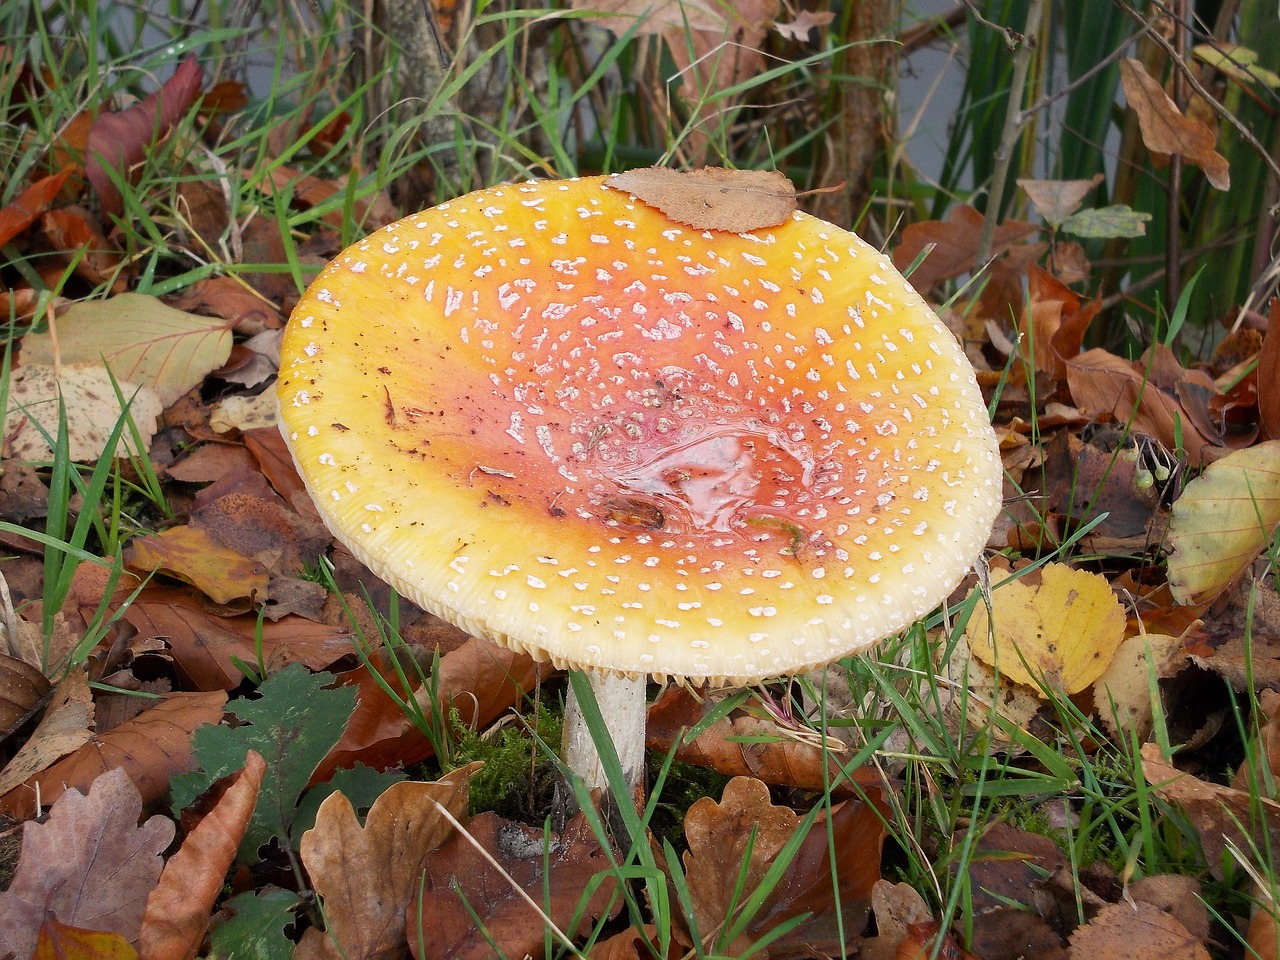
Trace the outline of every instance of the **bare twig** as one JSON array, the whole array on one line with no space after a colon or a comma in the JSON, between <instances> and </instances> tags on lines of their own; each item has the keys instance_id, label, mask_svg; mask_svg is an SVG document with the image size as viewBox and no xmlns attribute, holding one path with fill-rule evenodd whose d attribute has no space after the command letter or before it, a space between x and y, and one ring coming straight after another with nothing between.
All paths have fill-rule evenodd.
<instances>
[{"instance_id":1,"label":"bare twig","mask_svg":"<svg viewBox=\"0 0 1280 960\"><path fill-rule=\"evenodd\" d=\"M989 259L1005 187L1008 178L1012 153L1021 132L1024 121L1022 106L1030 64L1043 12L1045 0L1030 0L1025 30L1015 50L1013 72L1008 98L1008 103L1001 139L996 152L995 165L989 190L984 220L974 261L981 264Z\"/></svg>"}]
</instances>

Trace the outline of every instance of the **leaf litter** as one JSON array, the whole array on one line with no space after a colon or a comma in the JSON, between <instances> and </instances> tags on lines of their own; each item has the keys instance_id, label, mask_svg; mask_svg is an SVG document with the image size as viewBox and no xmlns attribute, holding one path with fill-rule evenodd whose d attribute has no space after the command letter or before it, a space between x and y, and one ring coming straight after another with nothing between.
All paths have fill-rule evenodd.
<instances>
[{"instance_id":1,"label":"leaf litter","mask_svg":"<svg viewBox=\"0 0 1280 960\"><path fill-rule=\"evenodd\" d=\"M656 956L657 929L621 918L607 853L578 820L549 831L466 810L466 768L429 783L405 778L439 746L389 695L482 731L504 722L552 675L529 660L464 637L392 598L362 570L332 594L310 581L313 559L329 550L339 581L359 566L325 536L274 425L273 344L296 290L291 276L247 273L206 278L161 299L136 293L138 270L119 243L117 186L198 103L206 80L189 61L159 91L131 108L75 117L50 156L0 212L0 239L22 250L46 249L99 299L47 304L25 287L8 294L23 342L9 381L0 519L38 531L47 514L47 490L17 497L10 486L51 454L35 422L55 435L59 402L66 411L74 459L149 457L175 512L132 537L123 558L151 582L108 590L84 564L48 638L31 591L5 626L5 755L0 810L29 821L17 880L0 898L24 955L79 954L224 957L315 952L330 955L489 955L476 916L510 954L542 951L543 923L512 882L582 943L597 917L604 928L591 956ZM1119 743L1148 740L1159 722L1203 723L1187 740L1216 736L1195 695L1211 681L1257 699L1255 762L1225 784L1190 746L1174 762L1147 743L1141 757L1151 795L1186 819L1215 877L1246 859L1251 839L1277 834L1270 774L1277 762L1274 686L1280 683L1280 630L1273 615L1275 514L1270 465L1280 433L1280 307L1258 312L1206 362L1157 341L1138 357L1096 347L1095 265L1064 236L1119 238L1142 232L1147 214L1122 206L1087 207L1094 180L1021 182L1045 225L1009 219L998 226L985 288L964 292L944 314L992 393L1006 471L1017 491L989 546L1014 557L1000 577L1067 544L1080 550L996 590L947 663L936 663L948 723L1004 762L1036 771L1034 758L1013 751L1009 731L1041 731L1058 692ZM944 927L936 891L886 883L902 840L886 841L880 766L845 774L846 751L755 702L706 723L716 703L669 689L651 709L649 749L738 779L688 808L667 871L684 868L699 938L727 933L735 951L760 943L766 957L848 952L870 956L980 956L1121 956L1127 945L1198 957L1216 932L1194 909L1201 889L1188 877L1130 877L1093 863L1073 878L1044 837L1007 825L975 834L963 881L978 891L970 914ZM829 27L822 12L788 12L768 1L730 9L603 3L606 27L661 36L690 26L698 35L673 53L681 86L732 85L760 70L761 36L801 43ZM742 232L784 222L796 208L795 188L777 172L640 170L614 183L696 229ZM1172 103L1145 70L1125 62L1126 90L1148 149L1181 155L1223 187L1229 172L1210 126ZM975 270L980 213L961 203L942 220L910 223L891 253L927 295ZM287 259L274 222L231 223L219 190L183 172L197 259L225 239L244 264ZM263 199L296 209L341 195L350 185L276 163L259 181ZM116 615L87 662L48 676L31 666L73 650L101 602ZM99 861L59 848L46 877L30 866L51 841L98 829L107 837ZM1250 942L1266 956L1275 907L1256 883ZM304 265L336 254L340 213L298 251ZM131 836L145 847L122 885L97 879ZM776 856L831 782L841 784L783 864ZM120 408L115 388L132 401L138 433L107 449ZM353 206L366 227L399 215L382 192ZM8 529L3 542L39 571L38 545ZM392 652L378 637L393 609L408 644ZM778 883L749 918L741 906L772 870ZM503 871L433 813L438 800ZM183 837L160 873L162 839L177 821ZM117 713L115 687L148 695L128 713ZM1061 803L1044 815L1065 830L1080 811ZM932 862L955 854L953 838L929 838ZM44 894L65 895L88 877L89 894L69 906ZM300 875L322 899L329 926L308 905ZM1249 66L1236 82L1265 86L1267 74ZM693 937L677 916L673 952ZM727 42L745 55L711 61ZM117 918L90 914L120 900ZM172 820L156 814L177 796ZM368 663L350 657L359 639Z\"/></svg>"}]
</instances>

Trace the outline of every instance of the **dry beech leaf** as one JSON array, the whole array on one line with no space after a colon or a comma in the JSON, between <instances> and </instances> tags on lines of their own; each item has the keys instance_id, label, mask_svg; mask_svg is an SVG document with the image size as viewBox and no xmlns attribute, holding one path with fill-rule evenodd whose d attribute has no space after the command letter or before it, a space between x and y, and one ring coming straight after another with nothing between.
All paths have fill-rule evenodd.
<instances>
[{"instance_id":1,"label":"dry beech leaf","mask_svg":"<svg viewBox=\"0 0 1280 960\"><path fill-rule=\"evenodd\" d=\"M1104 175L1100 173L1088 180L1052 180L1018 179L1017 184L1029 197L1042 218L1053 227L1059 226L1070 216L1078 210L1085 196L1104 179Z\"/></svg>"},{"instance_id":2,"label":"dry beech leaf","mask_svg":"<svg viewBox=\"0 0 1280 960\"><path fill-rule=\"evenodd\" d=\"M37 667L21 659L0 653L0 742L37 710L41 702L50 689L50 682ZM34 628L38 634L40 628L23 620L18 620L20 631L23 624Z\"/></svg>"},{"instance_id":3,"label":"dry beech leaf","mask_svg":"<svg viewBox=\"0 0 1280 960\"><path fill-rule=\"evenodd\" d=\"M118 379L114 383L105 367L88 364L64 364L57 370L45 364L27 363L11 374L8 410L4 422L4 434L9 443L9 453L19 459L46 461L53 456L45 435L56 438L58 433L59 398L65 407L68 432L68 456L75 462L95 461L108 454L119 457L136 452L131 429L124 428L113 452L106 449L109 436L122 415L122 408L116 393L117 387L128 404L130 415L139 432L144 453L157 429L157 421L164 408L160 398L151 388Z\"/></svg>"},{"instance_id":4,"label":"dry beech leaf","mask_svg":"<svg viewBox=\"0 0 1280 960\"><path fill-rule=\"evenodd\" d=\"M192 759L191 734L196 727L221 720L226 694L218 691L209 693L178 693L169 695L148 710L91 740L38 775L0 797L0 812L19 818L33 816L36 797L45 805L56 801L68 788L86 789L102 772L120 768L136 786L148 808L156 807L168 795L170 777L190 768Z\"/></svg>"},{"instance_id":5,"label":"dry beech leaf","mask_svg":"<svg viewBox=\"0 0 1280 960\"><path fill-rule=\"evenodd\" d=\"M126 293L106 299L90 300L71 305L57 320L57 349L50 334L32 334L23 338L23 361L51 365L57 356L64 363L106 364L117 378L147 385L156 392L165 408L171 405L214 370L225 364L232 346L231 322L182 312L147 294Z\"/></svg>"},{"instance_id":6,"label":"dry beech leaf","mask_svg":"<svg viewBox=\"0 0 1280 960\"><path fill-rule=\"evenodd\" d=\"M1090 922L1076 929L1070 938L1070 957L1074 960L1209 960L1210 954L1202 942L1192 934L1172 915L1149 903L1139 902L1132 904L1122 902L1104 907Z\"/></svg>"},{"instance_id":7,"label":"dry beech leaf","mask_svg":"<svg viewBox=\"0 0 1280 960\"><path fill-rule=\"evenodd\" d=\"M1120 61L1121 82L1130 105L1137 115L1143 141L1151 152L1159 154L1178 154L1201 169L1211 184L1219 190L1228 190L1230 183L1228 160L1215 150L1217 135L1205 122L1184 115L1158 82L1146 70L1141 61L1126 57Z\"/></svg>"},{"instance_id":8,"label":"dry beech leaf","mask_svg":"<svg viewBox=\"0 0 1280 960\"><path fill-rule=\"evenodd\" d=\"M487 960L493 956L520 957L544 955L545 915L569 937L584 937L598 917L615 915L623 905L615 894L614 867L580 812L556 835L484 812L469 819L465 825L466 836L457 830L424 858L425 880L421 887L414 885L406 933L414 960ZM583 895L595 881L599 881L588 899ZM529 904L526 896L539 905L539 911ZM477 845L489 854L486 858L476 849Z\"/></svg>"},{"instance_id":9,"label":"dry beech leaf","mask_svg":"<svg viewBox=\"0 0 1280 960\"><path fill-rule=\"evenodd\" d=\"M1183 605L1211 600L1241 574L1268 543L1280 522L1280 440L1273 440L1231 453L1208 466L1200 476L1188 483L1173 506L1168 535L1172 550L1168 560L1168 580L1174 598Z\"/></svg>"},{"instance_id":10,"label":"dry beech leaf","mask_svg":"<svg viewBox=\"0 0 1280 960\"><path fill-rule=\"evenodd\" d=\"M0 771L0 797L29 779L45 770L89 741L93 737L94 706L85 669L75 669L57 687L43 718L30 738Z\"/></svg>"},{"instance_id":11,"label":"dry beech leaf","mask_svg":"<svg viewBox=\"0 0 1280 960\"><path fill-rule=\"evenodd\" d=\"M51 913L67 924L87 929L118 933L131 942L137 938L147 897L160 875L163 852L175 834L173 822L158 815L139 825L143 801L123 770L111 770L96 778L87 795L70 789L55 803L45 823L25 823L20 857L11 887L0 895L0 956L10 949L19 957L31 957L40 925Z\"/></svg>"},{"instance_id":12,"label":"dry beech leaf","mask_svg":"<svg viewBox=\"0 0 1280 960\"><path fill-rule=\"evenodd\" d=\"M213 807L185 837L179 849L165 864L156 887L148 897L140 931L139 944L141 960L188 960L198 955L214 906L249 822L267 765L258 753L249 751L243 768Z\"/></svg>"},{"instance_id":13,"label":"dry beech leaf","mask_svg":"<svg viewBox=\"0 0 1280 960\"><path fill-rule=\"evenodd\" d=\"M1221 879L1223 858L1229 844L1245 851L1268 843L1274 848L1280 842L1280 802L1264 797L1259 797L1252 791L1207 782L1178 770L1164 758L1157 744L1147 743L1141 749L1143 775L1154 791L1163 799L1180 807L1199 835L1209 871ZM1262 829L1266 832L1268 839L1261 836Z\"/></svg>"},{"instance_id":14,"label":"dry beech leaf","mask_svg":"<svg viewBox=\"0 0 1280 960\"><path fill-rule=\"evenodd\" d=\"M992 592L994 639L985 605L978 604L965 632L973 655L1015 682L1032 687L1078 693L1100 677L1114 657L1125 633L1125 613L1104 576L1073 569L1057 562L1044 565L1039 586L1031 586L1017 579Z\"/></svg>"},{"instance_id":15,"label":"dry beech leaf","mask_svg":"<svg viewBox=\"0 0 1280 960\"><path fill-rule=\"evenodd\" d=\"M328 931L307 930L295 954L296 960L327 958L354 960L402 954L408 944L405 931L405 915L419 888L425 856L448 837L453 829L438 807L458 818L466 814L469 781L478 763L453 771L437 782L402 781L391 786L373 804L361 828L350 801L341 793L332 793L320 805L314 827L303 834L300 853L315 890L323 899Z\"/></svg>"},{"instance_id":16,"label":"dry beech leaf","mask_svg":"<svg viewBox=\"0 0 1280 960\"><path fill-rule=\"evenodd\" d=\"M790 180L779 171L739 170L711 167L684 172L658 167L629 170L605 181L606 186L625 192L660 210L672 220L700 229L744 233L785 223L796 208L795 189Z\"/></svg>"},{"instance_id":17,"label":"dry beech leaf","mask_svg":"<svg viewBox=\"0 0 1280 960\"><path fill-rule=\"evenodd\" d=\"M907 883L892 883L884 878L876 881L872 891L872 908L876 923L877 935L864 941L858 955L861 960L894 960L898 950L908 936L908 927L912 924L925 922L931 919L932 913L920 893Z\"/></svg>"}]
</instances>

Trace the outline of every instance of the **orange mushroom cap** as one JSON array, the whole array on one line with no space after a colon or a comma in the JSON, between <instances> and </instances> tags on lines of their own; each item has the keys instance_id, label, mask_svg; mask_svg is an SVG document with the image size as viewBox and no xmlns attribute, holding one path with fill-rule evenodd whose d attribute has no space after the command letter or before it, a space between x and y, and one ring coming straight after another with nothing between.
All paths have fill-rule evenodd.
<instances>
[{"instance_id":1,"label":"orange mushroom cap","mask_svg":"<svg viewBox=\"0 0 1280 960\"><path fill-rule=\"evenodd\" d=\"M420 605L469 631L563 666L716 682L747 682L812 668L857 651L905 627L944 599L979 555L1000 505L1001 471L996 442L972 369L948 330L883 255L846 230L797 212L783 225L739 235L688 228L595 178L487 188L389 225L347 249L323 271L300 301L286 329L279 386L282 429L316 505L334 532L369 568Z\"/></svg>"}]
</instances>

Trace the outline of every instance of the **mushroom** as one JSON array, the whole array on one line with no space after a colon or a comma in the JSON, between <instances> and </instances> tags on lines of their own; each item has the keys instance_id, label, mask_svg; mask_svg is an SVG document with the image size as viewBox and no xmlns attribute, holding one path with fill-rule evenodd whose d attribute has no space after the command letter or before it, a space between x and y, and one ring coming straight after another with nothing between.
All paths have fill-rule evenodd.
<instances>
[{"instance_id":1,"label":"mushroom","mask_svg":"<svg viewBox=\"0 0 1280 960\"><path fill-rule=\"evenodd\" d=\"M1001 471L996 442L973 370L950 332L882 254L841 228L797 212L779 226L741 234L684 227L598 178L494 186L393 223L348 248L319 275L292 313L283 343L279 396L282 429L311 496L336 537L373 571L415 602L467 631L589 675L631 787L642 772L646 678L742 684L819 667L898 632L945 599L979 555L1000 505ZM566 760L594 787L604 782L582 721L570 717Z\"/></svg>"}]
</instances>

